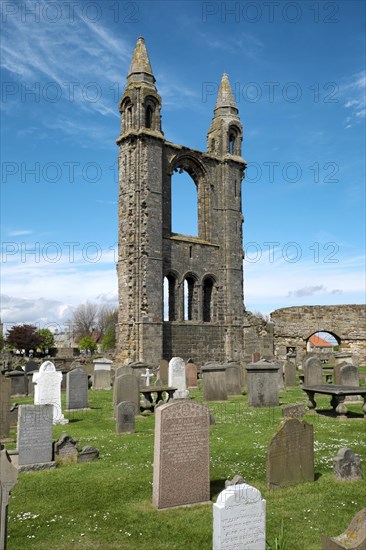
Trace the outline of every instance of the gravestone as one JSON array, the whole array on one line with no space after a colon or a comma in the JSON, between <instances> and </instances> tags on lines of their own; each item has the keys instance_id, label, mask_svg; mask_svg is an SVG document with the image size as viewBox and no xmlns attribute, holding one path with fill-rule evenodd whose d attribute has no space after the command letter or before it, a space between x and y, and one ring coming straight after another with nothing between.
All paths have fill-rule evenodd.
<instances>
[{"instance_id":1,"label":"gravestone","mask_svg":"<svg viewBox=\"0 0 366 550\"><path fill-rule=\"evenodd\" d=\"M35 361L31 359L32 360L27 361L27 362L25 365L25 373L27 374L36 371L38 371L40 365Z\"/></svg>"},{"instance_id":2,"label":"gravestone","mask_svg":"<svg viewBox=\"0 0 366 550\"><path fill-rule=\"evenodd\" d=\"M266 546L266 501L263 499L259 490L245 483L231 485L221 492L213 506L213 550L265 550Z\"/></svg>"},{"instance_id":3,"label":"gravestone","mask_svg":"<svg viewBox=\"0 0 366 550\"><path fill-rule=\"evenodd\" d=\"M27 378L23 370L14 370L13 371L7 372L6 375L11 381L11 396L22 395L27 395Z\"/></svg>"},{"instance_id":4,"label":"gravestone","mask_svg":"<svg viewBox=\"0 0 366 550\"><path fill-rule=\"evenodd\" d=\"M249 364L246 368L247 372L248 398L248 405L255 407L271 407L279 405L278 384L278 373L279 367L278 363L268 361L264 359L257 362Z\"/></svg>"},{"instance_id":5,"label":"gravestone","mask_svg":"<svg viewBox=\"0 0 366 550\"><path fill-rule=\"evenodd\" d=\"M303 367L304 377L304 385L307 386L318 385L322 385L323 383L322 370L322 366L320 361L317 357L313 356L308 358L305 362Z\"/></svg>"},{"instance_id":6,"label":"gravestone","mask_svg":"<svg viewBox=\"0 0 366 550\"><path fill-rule=\"evenodd\" d=\"M54 450L55 460L56 464L70 464L77 463L78 455L77 445L77 441L67 434L63 433L60 437L58 441L54 445Z\"/></svg>"},{"instance_id":7,"label":"gravestone","mask_svg":"<svg viewBox=\"0 0 366 550\"><path fill-rule=\"evenodd\" d=\"M115 379L123 374L133 374L134 370L128 365L124 365L116 368L115 373Z\"/></svg>"},{"instance_id":8,"label":"gravestone","mask_svg":"<svg viewBox=\"0 0 366 550\"><path fill-rule=\"evenodd\" d=\"M323 536L322 543L322 550L365 550L366 546L366 508L362 508L354 517L346 530L341 535L334 537Z\"/></svg>"},{"instance_id":9,"label":"gravestone","mask_svg":"<svg viewBox=\"0 0 366 550\"><path fill-rule=\"evenodd\" d=\"M96 448L92 446L85 446L78 454L77 463L91 462L98 459L99 457L99 449Z\"/></svg>"},{"instance_id":10,"label":"gravestone","mask_svg":"<svg viewBox=\"0 0 366 550\"><path fill-rule=\"evenodd\" d=\"M239 366L233 362L223 364L225 368L226 385L227 395L242 395L241 382L241 370Z\"/></svg>"},{"instance_id":11,"label":"gravestone","mask_svg":"<svg viewBox=\"0 0 366 550\"><path fill-rule=\"evenodd\" d=\"M202 366L201 370L203 381L203 399L206 401L223 401L227 400L226 377L226 370L225 366L220 364L210 363Z\"/></svg>"},{"instance_id":12,"label":"gravestone","mask_svg":"<svg viewBox=\"0 0 366 550\"><path fill-rule=\"evenodd\" d=\"M136 404L132 402L122 401L116 407L116 433L133 433L135 430L135 424Z\"/></svg>"},{"instance_id":13,"label":"gravestone","mask_svg":"<svg viewBox=\"0 0 366 550\"><path fill-rule=\"evenodd\" d=\"M139 376L144 380L144 383L142 385L146 387L150 387L151 385L151 381L154 376L154 375L150 369L148 368L146 368L144 373Z\"/></svg>"},{"instance_id":14,"label":"gravestone","mask_svg":"<svg viewBox=\"0 0 366 550\"><path fill-rule=\"evenodd\" d=\"M353 364L353 354L349 352L339 352L334 355L335 360L335 365L345 362L348 364Z\"/></svg>"},{"instance_id":15,"label":"gravestone","mask_svg":"<svg viewBox=\"0 0 366 550\"><path fill-rule=\"evenodd\" d=\"M267 483L270 489L292 485L307 481L314 481L314 457L313 426L296 419L288 419L279 428L270 441L267 454L267 463L266 467Z\"/></svg>"},{"instance_id":16,"label":"gravestone","mask_svg":"<svg viewBox=\"0 0 366 550\"><path fill-rule=\"evenodd\" d=\"M355 454L350 448L341 448L333 459L333 472L336 479L340 481L348 481L361 480L363 476L362 475L362 470L359 455Z\"/></svg>"},{"instance_id":17,"label":"gravestone","mask_svg":"<svg viewBox=\"0 0 366 550\"><path fill-rule=\"evenodd\" d=\"M18 466L30 464L46 463L52 461L52 436L53 406L49 404L42 405L19 405L17 438L18 460Z\"/></svg>"},{"instance_id":18,"label":"gravestone","mask_svg":"<svg viewBox=\"0 0 366 550\"><path fill-rule=\"evenodd\" d=\"M301 404L291 404L284 406L282 409L282 414L284 418L301 418L305 416L305 405Z\"/></svg>"},{"instance_id":19,"label":"gravestone","mask_svg":"<svg viewBox=\"0 0 366 550\"><path fill-rule=\"evenodd\" d=\"M291 361L287 360L285 364L284 370L285 384L285 385L289 387L296 386L296 365Z\"/></svg>"},{"instance_id":20,"label":"gravestone","mask_svg":"<svg viewBox=\"0 0 366 550\"><path fill-rule=\"evenodd\" d=\"M340 385L345 386L360 386L359 379L359 372L358 367L349 364L340 367L339 375L340 377ZM352 396L346 396L346 401L350 401L353 402L362 400L362 397L358 395Z\"/></svg>"},{"instance_id":21,"label":"gravestone","mask_svg":"<svg viewBox=\"0 0 366 550\"><path fill-rule=\"evenodd\" d=\"M122 402L131 402L135 404L136 415L140 410L140 403L139 384L139 380L135 374L124 374L115 379L115 406ZM116 414L116 408L115 410L115 416Z\"/></svg>"},{"instance_id":22,"label":"gravestone","mask_svg":"<svg viewBox=\"0 0 366 550\"><path fill-rule=\"evenodd\" d=\"M94 368L93 377L93 390L109 390L111 387L111 367L114 362L106 358L101 358L93 361Z\"/></svg>"},{"instance_id":23,"label":"gravestone","mask_svg":"<svg viewBox=\"0 0 366 550\"><path fill-rule=\"evenodd\" d=\"M187 389L186 382L185 367L185 363L183 359L179 357L174 357L169 361L168 378L168 386L177 388L173 395L174 398L184 398L188 397L189 393Z\"/></svg>"},{"instance_id":24,"label":"gravestone","mask_svg":"<svg viewBox=\"0 0 366 550\"><path fill-rule=\"evenodd\" d=\"M66 378L66 409L71 410L88 409L88 375L83 368L79 367L74 369L67 373Z\"/></svg>"},{"instance_id":25,"label":"gravestone","mask_svg":"<svg viewBox=\"0 0 366 550\"><path fill-rule=\"evenodd\" d=\"M333 370L334 382L335 385L341 385L340 372L341 367L342 367L347 365L351 363L347 363L344 361L341 362L335 365Z\"/></svg>"},{"instance_id":26,"label":"gravestone","mask_svg":"<svg viewBox=\"0 0 366 550\"><path fill-rule=\"evenodd\" d=\"M11 388L11 381L6 377L0 374L0 439L5 439L9 437L10 427L10 410Z\"/></svg>"},{"instance_id":27,"label":"gravestone","mask_svg":"<svg viewBox=\"0 0 366 550\"><path fill-rule=\"evenodd\" d=\"M279 367L278 372L278 379L277 384L278 382L278 390L281 391L285 389L284 382L284 367L283 362L279 361L275 361L275 363L277 363Z\"/></svg>"},{"instance_id":28,"label":"gravestone","mask_svg":"<svg viewBox=\"0 0 366 550\"><path fill-rule=\"evenodd\" d=\"M17 482L18 476L18 470L11 462L10 458L4 446L0 444L0 549L5 550L7 542L7 531L8 509L8 504L10 492Z\"/></svg>"},{"instance_id":29,"label":"gravestone","mask_svg":"<svg viewBox=\"0 0 366 550\"><path fill-rule=\"evenodd\" d=\"M169 364L167 360L164 359L160 361L159 376L161 383L161 385L165 386L168 385L168 374Z\"/></svg>"},{"instance_id":30,"label":"gravestone","mask_svg":"<svg viewBox=\"0 0 366 550\"><path fill-rule=\"evenodd\" d=\"M187 385L188 389L193 389L198 388L198 383L197 376L198 370L195 364L193 363L187 363L186 367L185 368Z\"/></svg>"},{"instance_id":31,"label":"gravestone","mask_svg":"<svg viewBox=\"0 0 366 550\"><path fill-rule=\"evenodd\" d=\"M56 371L56 369L53 363L49 361L45 361L41 366L39 372L33 373L33 383L35 384L34 397L34 405L40 405L49 404L53 405L53 424L64 424L68 423L68 420L64 418L61 407L61 389L62 373Z\"/></svg>"},{"instance_id":32,"label":"gravestone","mask_svg":"<svg viewBox=\"0 0 366 550\"><path fill-rule=\"evenodd\" d=\"M256 362L260 361L261 357L259 352L256 352L252 353L252 363L256 363Z\"/></svg>"},{"instance_id":33,"label":"gravestone","mask_svg":"<svg viewBox=\"0 0 366 550\"><path fill-rule=\"evenodd\" d=\"M155 413L154 469L153 474L153 505L159 509L183 505L202 503L210 501L210 452L209 443L210 424L208 407L186 400L188 401L173 401L156 408Z\"/></svg>"}]
</instances>

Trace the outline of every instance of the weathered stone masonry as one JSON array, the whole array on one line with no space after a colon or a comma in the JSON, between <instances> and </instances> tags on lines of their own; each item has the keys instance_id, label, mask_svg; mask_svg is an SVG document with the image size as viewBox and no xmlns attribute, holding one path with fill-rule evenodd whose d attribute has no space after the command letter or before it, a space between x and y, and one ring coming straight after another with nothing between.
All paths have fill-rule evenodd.
<instances>
[{"instance_id":1,"label":"weathered stone masonry","mask_svg":"<svg viewBox=\"0 0 366 550\"><path fill-rule=\"evenodd\" d=\"M207 152L201 152L166 141L161 128L161 99L156 90L155 81L143 39L139 37L133 56L125 90L119 105L121 116L121 133L117 141L119 148L119 252L118 265L119 297L118 352L120 360L144 361L157 365L163 356L168 359L174 355L192 358L196 361L241 359L243 351L243 319L244 315L241 186L246 164L241 155L242 127L227 75L223 76L212 122L207 135ZM198 209L198 237L173 234L171 230L171 176L176 170L189 172L197 187ZM163 290L164 277L169 286L169 321L164 321ZM188 311L184 311L184 282L188 289Z\"/></svg>"},{"instance_id":2,"label":"weathered stone masonry","mask_svg":"<svg viewBox=\"0 0 366 550\"><path fill-rule=\"evenodd\" d=\"M276 310L271 313L271 319L274 324L274 340L275 354L280 358L284 358L289 347L296 349L297 362L301 363L306 353L306 343L309 337L316 332L325 331L334 335L338 341L342 351L348 351L361 357L365 362L366 348L366 310L364 305L346 305L332 306L308 306L284 308Z\"/></svg>"}]
</instances>

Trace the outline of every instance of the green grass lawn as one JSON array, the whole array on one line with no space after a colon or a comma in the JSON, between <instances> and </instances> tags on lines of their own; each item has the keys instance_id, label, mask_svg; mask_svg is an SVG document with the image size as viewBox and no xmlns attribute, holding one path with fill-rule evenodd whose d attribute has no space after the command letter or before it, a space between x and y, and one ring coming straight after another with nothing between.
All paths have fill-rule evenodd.
<instances>
[{"instance_id":1,"label":"green grass lawn","mask_svg":"<svg viewBox=\"0 0 366 550\"><path fill-rule=\"evenodd\" d=\"M158 511L152 506L153 450L154 438L154 415L136 417L136 433L116 435L112 411L112 391L89 391L90 412L64 414L70 421L69 425L54 427L54 440L64 431L79 441L79 446L92 445L100 448L100 459L92 463L62 466L54 470L20 474L9 501L8 550L53 550L90 549L110 550L114 549L143 550L210 550L212 546L212 505L202 505ZM306 414L306 421L314 425L315 457L315 481L284 489L270 490L266 487L265 476L266 451L269 440L279 425L282 416L280 408L266 409L249 409L246 395L221 403L210 403L209 407L217 423L211 427L211 484L213 502L224 487L225 480L239 473L250 484L258 488L267 502L267 539L271 544L280 531L282 520L288 550L321 550L321 534L336 536L345 529L357 511L365 506L365 481L342 483L334 481L332 470L332 459L341 447L348 446L361 456L364 474L366 456L365 421L362 417L362 403L348 406L353 416L344 422L323 413L330 410L329 397L317 395L319 414ZM293 388L281 393L281 404L298 402L306 403L306 396L300 388ZM202 391L190 392L193 399L202 403ZM31 398L17 399L18 403L32 403ZM15 429L10 435L15 438Z\"/></svg>"}]
</instances>

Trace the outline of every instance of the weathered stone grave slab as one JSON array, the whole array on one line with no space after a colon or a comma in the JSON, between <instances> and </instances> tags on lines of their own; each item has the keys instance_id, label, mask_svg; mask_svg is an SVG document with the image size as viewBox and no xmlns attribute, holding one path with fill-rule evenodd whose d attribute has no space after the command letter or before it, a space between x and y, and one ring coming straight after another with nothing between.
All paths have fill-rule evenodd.
<instances>
[{"instance_id":1,"label":"weathered stone grave slab","mask_svg":"<svg viewBox=\"0 0 366 550\"><path fill-rule=\"evenodd\" d=\"M133 402L137 411L140 411L140 403L139 384L139 380L135 374L124 374L115 379L115 387L114 391L115 401L115 406L122 402ZM115 414L116 416L116 409Z\"/></svg>"},{"instance_id":2,"label":"weathered stone grave slab","mask_svg":"<svg viewBox=\"0 0 366 550\"><path fill-rule=\"evenodd\" d=\"M18 469L11 463L10 458L4 446L0 444L0 549L5 550L7 541L7 530L8 508L8 504L10 492L17 482L18 476Z\"/></svg>"},{"instance_id":3,"label":"weathered stone grave slab","mask_svg":"<svg viewBox=\"0 0 366 550\"><path fill-rule=\"evenodd\" d=\"M355 454L350 448L341 448L333 459L333 472L336 479L340 481L348 481L361 480L363 476L362 475L362 470L359 455Z\"/></svg>"},{"instance_id":4,"label":"weathered stone grave slab","mask_svg":"<svg viewBox=\"0 0 366 550\"><path fill-rule=\"evenodd\" d=\"M266 501L262 498L259 490L245 483L231 485L221 492L213 506L213 550L265 550L266 546Z\"/></svg>"},{"instance_id":5,"label":"weathered stone grave slab","mask_svg":"<svg viewBox=\"0 0 366 550\"><path fill-rule=\"evenodd\" d=\"M193 363L187 363L186 367L186 380L188 389L193 389L198 388L198 382L197 375L198 371L197 366Z\"/></svg>"},{"instance_id":6,"label":"weathered stone grave slab","mask_svg":"<svg viewBox=\"0 0 366 550\"><path fill-rule=\"evenodd\" d=\"M302 418L304 417L306 412L305 409L305 405L301 404L291 404L284 406L282 409L282 414L284 418Z\"/></svg>"},{"instance_id":7,"label":"weathered stone grave slab","mask_svg":"<svg viewBox=\"0 0 366 550\"><path fill-rule=\"evenodd\" d=\"M140 411L136 409L136 404L132 402L122 401L116 407L116 433L133 433L135 430L135 416Z\"/></svg>"},{"instance_id":8,"label":"weathered stone grave slab","mask_svg":"<svg viewBox=\"0 0 366 550\"><path fill-rule=\"evenodd\" d=\"M24 371L20 370L12 370L14 371L7 372L6 375L11 381L11 396L22 395L27 395L27 378Z\"/></svg>"},{"instance_id":9,"label":"weathered stone grave slab","mask_svg":"<svg viewBox=\"0 0 366 550\"><path fill-rule=\"evenodd\" d=\"M5 439L9 437L10 425L10 410L11 388L11 380L0 374L0 438Z\"/></svg>"},{"instance_id":10,"label":"weathered stone grave slab","mask_svg":"<svg viewBox=\"0 0 366 550\"><path fill-rule=\"evenodd\" d=\"M339 373L340 381L340 385L345 386L354 386L356 387L360 385L359 376L359 372L358 367L348 364L340 367ZM346 401L362 401L362 396L346 396Z\"/></svg>"},{"instance_id":11,"label":"weathered stone grave slab","mask_svg":"<svg viewBox=\"0 0 366 550\"><path fill-rule=\"evenodd\" d=\"M340 371L341 367L345 366L349 364L351 364L344 361L342 361L340 362L334 366L333 370L334 384L337 385L341 385Z\"/></svg>"},{"instance_id":12,"label":"weathered stone grave slab","mask_svg":"<svg viewBox=\"0 0 366 550\"><path fill-rule=\"evenodd\" d=\"M93 390L109 390L111 387L111 369L113 362L110 360L105 358L101 358L93 361L94 366L93 381Z\"/></svg>"},{"instance_id":13,"label":"weathered stone grave slab","mask_svg":"<svg viewBox=\"0 0 366 550\"><path fill-rule=\"evenodd\" d=\"M279 368L278 371L278 382L277 380L278 385L278 389L279 391L283 391L285 389L284 380L284 366L283 362L279 361L276 361L276 364L277 362Z\"/></svg>"},{"instance_id":14,"label":"weathered stone grave slab","mask_svg":"<svg viewBox=\"0 0 366 550\"><path fill-rule=\"evenodd\" d=\"M96 448L92 446L85 446L78 454L77 463L91 462L98 459L99 457L99 449Z\"/></svg>"},{"instance_id":15,"label":"weathered stone grave slab","mask_svg":"<svg viewBox=\"0 0 366 550\"><path fill-rule=\"evenodd\" d=\"M366 550L366 508L362 508L354 517L346 530L341 535L334 537L323 536L322 543L322 550Z\"/></svg>"},{"instance_id":16,"label":"weathered stone grave slab","mask_svg":"<svg viewBox=\"0 0 366 550\"><path fill-rule=\"evenodd\" d=\"M54 445L54 450L55 460L56 464L70 464L77 463L78 456L77 441L73 439L70 435L63 433L60 437L58 441Z\"/></svg>"},{"instance_id":17,"label":"weathered stone grave slab","mask_svg":"<svg viewBox=\"0 0 366 550\"><path fill-rule=\"evenodd\" d=\"M296 386L296 364L289 360L287 360L285 364L284 370L285 384L285 385L290 387L295 386Z\"/></svg>"},{"instance_id":18,"label":"weathered stone grave slab","mask_svg":"<svg viewBox=\"0 0 366 550\"><path fill-rule=\"evenodd\" d=\"M67 410L74 410L87 409L89 408L88 399L88 375L83 368L79 367L74 369L67 373L66 379L66 406Z\"/></svg>"},{"instance_id":19,"label":"weathered stone grave slab","mask_svg":"<svg viewBox=\"0 0 366 550\"><path fill-rule=\"evenodd\" d=\"M53 405L53 424L64 424L68 423L68 420L64 418L61 407L61 389L62 373L56 371L56 369L53 363L49 361L45 361L41 366L39 372L33 373L33 383L35 384L34 399L35 405L40 405L49 404Z\"/></svg>"},{"instance_id":20,"label":"weathered stone grave slab","mask_svg":"<svg viewBox=\"0 0 366 550\"><path fill-rule=\"evenodd\" d=\"M278 384L278 373L279 367L278 363L272 362L263 359L257 362L249 364L246 368L247 372L248 398L249 405L255 407L270 407L279 405Z\"/></svg>"},{"instance_id":21,"label":"weathered stone grave slab","mask_svg":"<svg viewBox=\"0 0 366 550\"><path fill-rule=\"evenodd\" d=\"M189 393L186 384L185 363L183 359L179 357L174 357L169 361L168 378L168 386L170 387L177 388L173 395L174 398L183 398L188 397Z\"/></svg>"},{"instance_id":22,"label":"weathered stone grave slab","mask_svg":"<svg viewBox=\"0 0 366 550\"><path fill-rule=\"evenodd\" d=\"M313 426L296 419L288 419L284 423L273 436L269 444L267 455L267 483L270 489L288 486L307 481L314 481L314 457Z\"/></svg>"},{"instance_id":23,"label":"weathered stone grave slab","mask_svg":"<svg viewBox=\"0 0 366 550\"><path fill-rule=\"evenodd\" d=\"M209 410L207 406L187 401L174 401L157 407L155 413L154 471L153 476L153 504L159 509L177 506L207 502L210 500L210 483Z\"/></svg>"},{"instance_id":24,"label":"weathered stone grave slab","mask_svg":"<svg viewBox=\"0 0 366 550\"><path fill-rule=\"evenodd\" d=\"M227 395L242 395L241 382L241 371L239 366L234 362L224 363L225 370L226 384Z\"/></svg>"},{"instance_id":25,"label":"weathered stone grave slab","mask_svg":"<svg viewBox=\"0 0 366 550\"><path fill-rule=\"evenodd\" d=\"M203 381L203 399L206 401L223 401L227 400L226 377L226 370L225 366L220 364L210 363L210 364L203 365L201 369Z\"/></svg>"},{"instance_id":26,"label":"weathered stone grave slab","mask_svg":"<svg viewBox=\"0 0 366 550\"><path fill-rule=\"evenodd\" d=\"M304 386L311 385L322 385L323 383L322 370L322 366L320 360L316 357L308 357L305 362L303 367L304 379Z\"/></svg>"},{"instance_id":27,"label":"weathered stone grave slab","mask_svg":"<svg viewBox=\"0 0 366 550\"><path fill-rule=\"evenodd\" d=\"M52 462L52 437L53 415L53 406L49 404L43 405L19 405L17 440L17 447L19 455L18 460L19 466L23 465Z\"/></svg>"},{"instance_id":28,"label":"weathered stone grave slab","mask_svg":"<svg viewBox=\"0 0 366 550\"><path fill-rule=\"evenodd\" d=\"M168 375L169 363L167 360L163 359L160 363L159 374L161 385L165 386L168 385Z\"/></svg>"}]
</instances>

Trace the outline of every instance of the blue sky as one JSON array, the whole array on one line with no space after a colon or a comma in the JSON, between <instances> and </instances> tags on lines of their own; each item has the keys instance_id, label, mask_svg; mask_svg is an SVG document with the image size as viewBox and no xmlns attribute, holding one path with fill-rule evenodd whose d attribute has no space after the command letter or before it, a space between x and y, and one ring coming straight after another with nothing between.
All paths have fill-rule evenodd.
<instances>
[{"instance_id":1,"label":"blue sky","mask_svg":"<svg viewBox=\"0 0 366 550\"><path fill-rule=\"evenodd\" d=\"M222 72L228 72L244 128L243 156L248 162L247 177L243 183L245 304L248 310L265 312L294 305L364 303L365 256L365 144L364 3L359 1L317 2L122 2L116 1L2 1L2 20L2 135L1 230L2 252L2 320L6 326L16 322L35 322L42 326L66 322L75 306L83 302L116 303L117 209L116 139L119 132L118 101L123 90L137 36L144 36L163 106L162 125L167 140L204 151ZM186 233L194 233L193 183L176 181L174 228Z\"/></svg>"}]
</instances>

